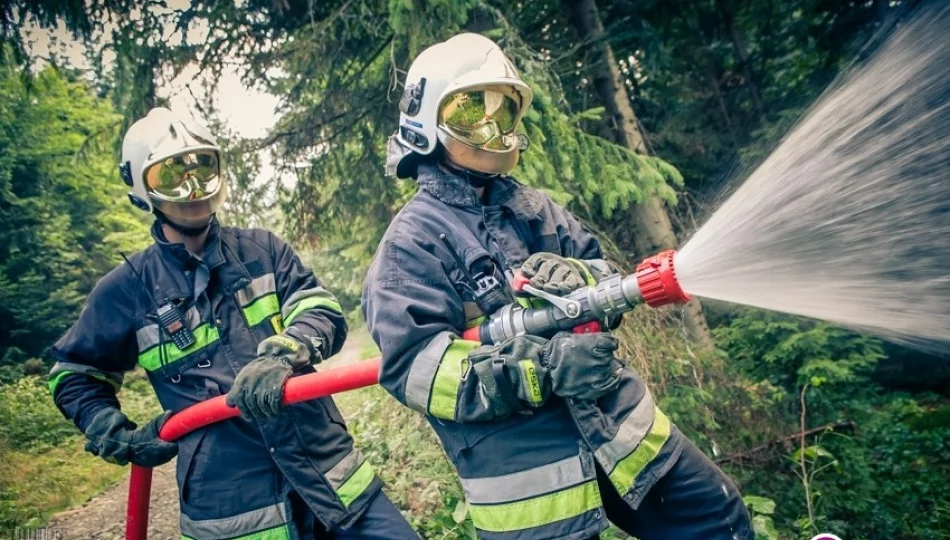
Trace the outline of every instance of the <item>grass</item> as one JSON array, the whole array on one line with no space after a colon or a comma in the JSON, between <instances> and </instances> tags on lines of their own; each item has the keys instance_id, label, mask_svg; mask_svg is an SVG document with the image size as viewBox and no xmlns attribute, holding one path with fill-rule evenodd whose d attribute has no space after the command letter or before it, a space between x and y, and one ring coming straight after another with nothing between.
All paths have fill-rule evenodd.
<instances>
[{"instance_id":1,"label":"grass","mask_svg":"<svg viewBox=\"0 0 950 540\"><path fill-rule=\"evenodd\" d=\"M124 477L129 469L107 463L84 451L84 439L73 425L61 415L50 398L43 378L27 377L0 390L0 531L11 530L15 527L40 527L56 512L84 502L106 490ZM143 373L133 372L128 378L120 394L124 412L135 421L142 422L159 413L158 403Z\"/></svg>"}]
</instances>

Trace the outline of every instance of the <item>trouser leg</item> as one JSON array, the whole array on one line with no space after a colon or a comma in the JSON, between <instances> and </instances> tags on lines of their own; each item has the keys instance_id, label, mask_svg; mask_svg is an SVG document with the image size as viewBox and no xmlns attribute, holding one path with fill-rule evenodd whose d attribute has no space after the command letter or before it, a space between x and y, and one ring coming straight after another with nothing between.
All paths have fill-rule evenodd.
<instances>
[{"instance_id":1,"label":"trouser leg","mask_svg":"<svg viewBox=\"0 0 950 540\"><path fill-rule=\"evenodd\" d=\"M304 523L298 523L298 528L304 535L309 534L315 540L369 540L373 539L392 540L414 540L420 538L399 511L383 492L379 491L372 498L360 518L346 529L337 529L327 532L313 516L295 493L291 499L292 504L300 512L307 512L309 519L303 519Z\"/></svg>"},{"instance_id":2,"label":"trouser leg","mask_svg":"<svg viewBox=\"0 0 950 540\"><path fill-rule=\"evenodd\" d=\"M692 539L715 540L752 540L754 535L749 514L733 481L726 475L691 442L684 439L682 453L673 466L653 487L635 512L619 495L605 473L598 467L598 481L607 517L614 525L641 540L679 540Z\"/></svg>"}]
</instances>

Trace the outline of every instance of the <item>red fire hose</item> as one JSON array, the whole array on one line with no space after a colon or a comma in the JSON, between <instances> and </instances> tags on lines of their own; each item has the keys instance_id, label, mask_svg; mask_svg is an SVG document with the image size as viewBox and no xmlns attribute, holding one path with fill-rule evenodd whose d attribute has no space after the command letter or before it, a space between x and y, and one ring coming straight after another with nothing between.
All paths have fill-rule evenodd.
<instances>
[{"instance_id":1,"label":"red fire hose","mask_svg":"<svg viewBox=\"0 0 950 540\"><path fill-rule=\"evenodd\" d=\"M283 400L283 404L293 404L372 385L378 383L379 357L351 365L292 378L286 384ZM160 436L165 441L175 441L187 434L214 423L238 416L240 411L225 404L225 396L219 396L186 408L173 416L161 427ZM146 540L148 524L152 469L133 465L131 471L127 511L126 540Z\"/></svg>"}]
</instances>

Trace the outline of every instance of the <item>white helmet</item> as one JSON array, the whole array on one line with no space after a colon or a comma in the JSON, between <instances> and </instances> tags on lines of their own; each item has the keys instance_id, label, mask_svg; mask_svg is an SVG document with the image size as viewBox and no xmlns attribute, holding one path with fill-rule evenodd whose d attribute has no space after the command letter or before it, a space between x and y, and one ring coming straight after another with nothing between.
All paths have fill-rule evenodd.
<instances>
[{"instance_id":1,"label":"white helmet","mask_svg":"<svg viewBox=\"0 0 950 540\"><path fill-rule=\"evenodd\" d=\"M221 168L221 150L207 128L184 116L180 116L165 108L153 108L146 117L131 124L123 140L120 170L124 182L132 188L129 197L134 205L146 211L159 212L178 225L186 227L200 227L207 224L211 216L220 208L227 196L227 187Z\"/></svg>"},{"instance_id":2,"label":"white helmet","mask_svg":"<svg viewBox=\"0 0 950 540\"><path fill-rule=\"evenodd\" d=\"M408 71L405 90L399 104L400 116L398 129L389 142L386 173L404 177L414 176L419 157L432 154L441 142L448 161L464 169L491 175L508 173L517 163L520 151L526 146L527 138L514 132L532 99L532 92L502 50L493 41L478 34L464 33L425 49L415 60Z\"/></svg>"}]
</instances>

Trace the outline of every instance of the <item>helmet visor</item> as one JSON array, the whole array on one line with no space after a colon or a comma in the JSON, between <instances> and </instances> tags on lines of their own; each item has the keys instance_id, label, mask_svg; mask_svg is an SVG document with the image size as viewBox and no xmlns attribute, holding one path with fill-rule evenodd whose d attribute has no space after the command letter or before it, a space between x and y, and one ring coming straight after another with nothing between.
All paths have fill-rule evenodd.
<instances>
[{"instance_id":1,"label":"helmet visor","mask_svg":"<svg viewBox=\"0 0 950 540\"><path fill-rule=\"evenodd\" d=\"M513 136L521 111L521 103L520 94L512 87L494 87L482 89L470 89L452 94L445 98L439 108L439 124L458 139L468 144L492 150L508 150L516 143Z\"/></svg>"},{"instance_id":2,"label":"helmet visor","mask_svg":"<svg viewBox=\"0 0 950 540\"><path fill-rule=\"evenodd\" d=\"M209 150L201 150L168 157L149 166L144 172L147 189L149 194L168 201L179 202L198 200L213 194L220 190L221 184L219 159L217 153Z\"/></svg>"}]
</instances>

